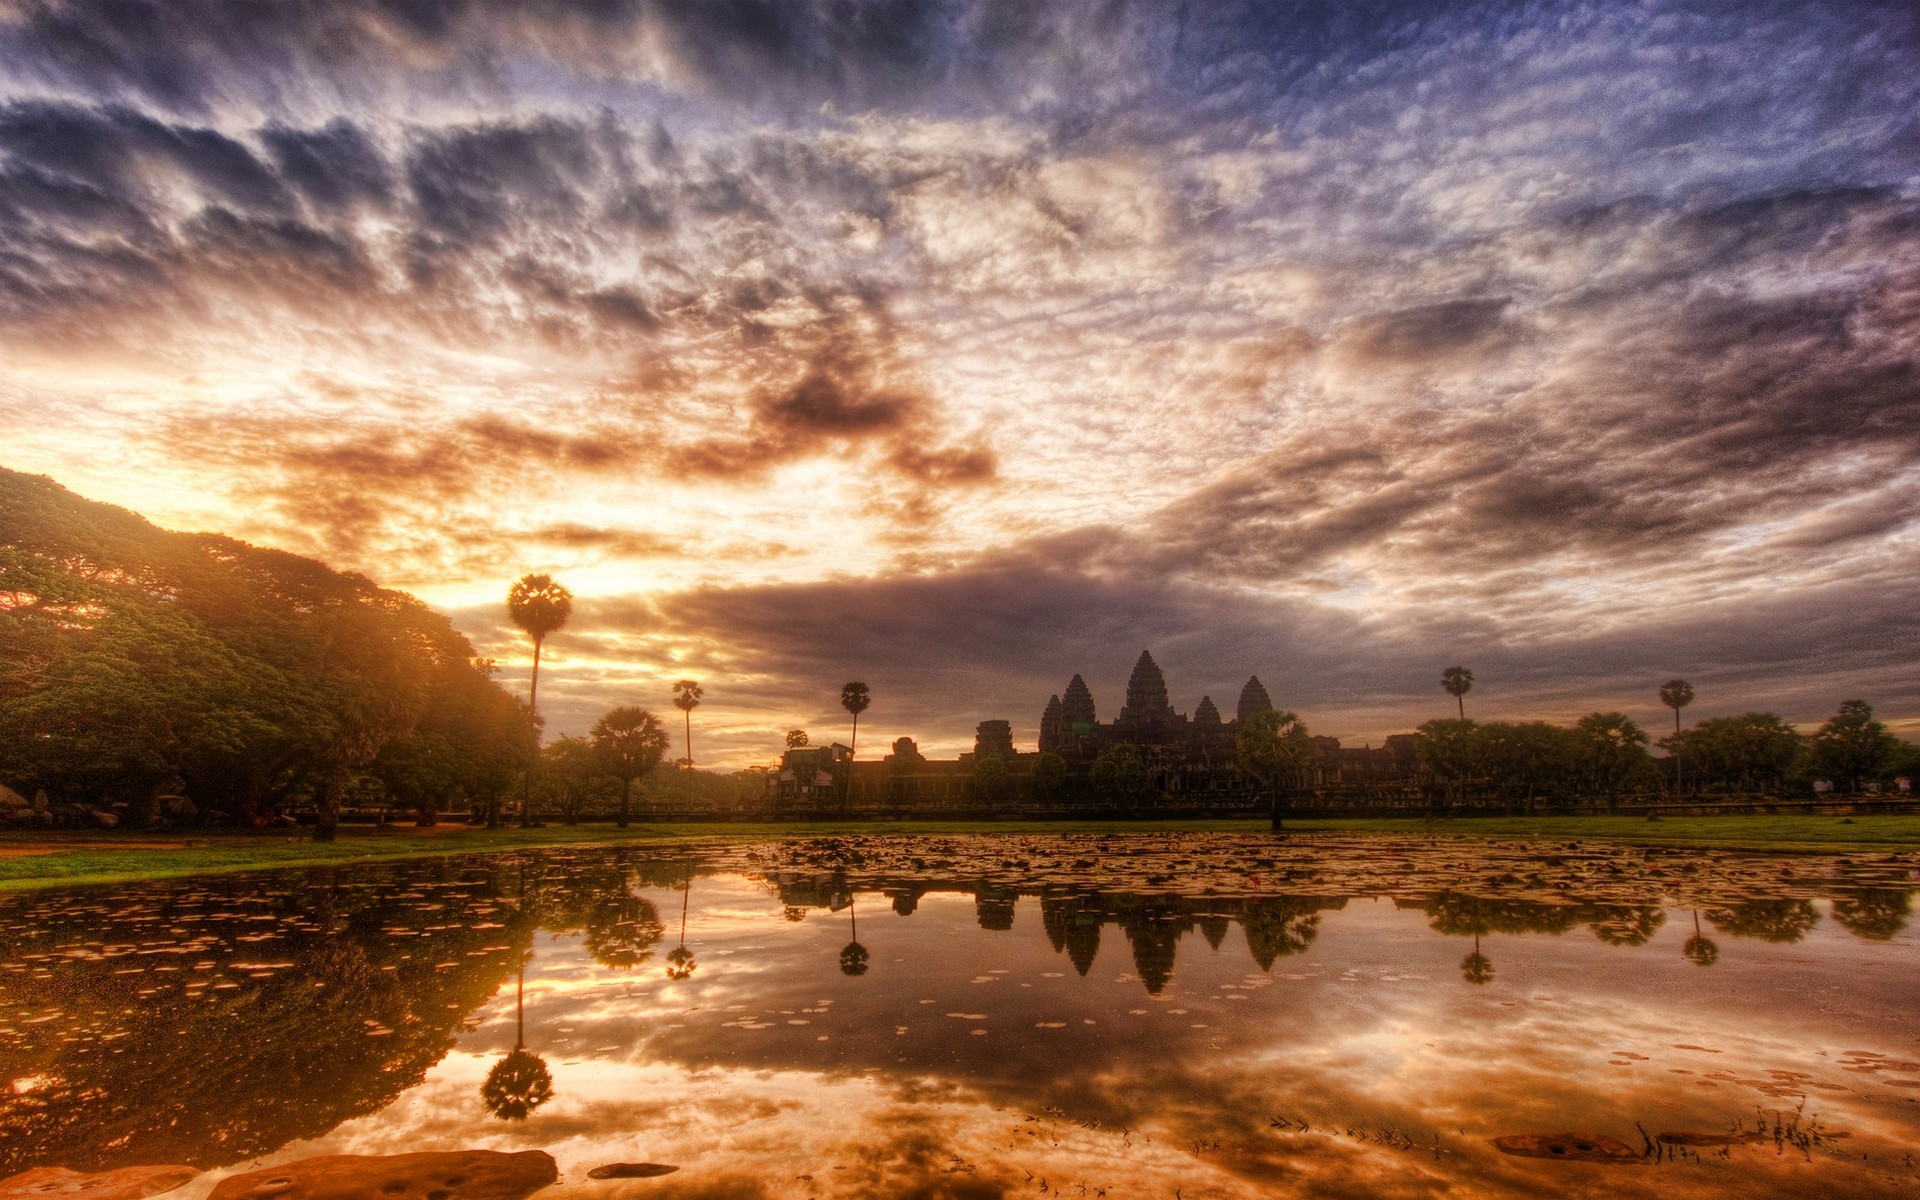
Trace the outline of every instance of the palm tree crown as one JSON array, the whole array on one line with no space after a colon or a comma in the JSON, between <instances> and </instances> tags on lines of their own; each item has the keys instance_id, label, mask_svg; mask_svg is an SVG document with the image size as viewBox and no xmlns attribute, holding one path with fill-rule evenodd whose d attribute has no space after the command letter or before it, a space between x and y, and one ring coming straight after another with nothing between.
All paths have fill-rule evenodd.
<instances>
[{"instance_id":1,"label":"palm tree crown","mask_svg":"<svg viewBox=\"0 0 1920 1200\"><path fill-rule=\"evenodd\" d=\"M1678 734L1680 727L1680 710L1692 702L1695 695L1693 687L1684 680L1675 679L1662 686L1659 690L1659 695L1663 704L1673 709L1675 716L1675 729Z\"/></svg>"},{"instance_id":2,"label":"palm tree crown","mask_svg":"<svg viewBox=\"0 0 1920 1200\"><path fill-rule=\"evenodd\" d=\"M511 619L537 643L564 626L572 613L572 593L546 574L527 574L511 586L507 599L507 607Z\"/></svg>"},{"instance_id":3,"label":"palm tree crown","mask_svg":"<svg viewBox=\"0 0 1920 1200\"><path fill-rule=\"evenodd\" d=\"M857 749L857 727L859 715L870 706L871 698L867 684L858 681L846 683L843 687L841 695L841 704L853 717L852 745L849 746L850 753Z\"/></svg>"},{"instance_id":4,"label":"palm tree crown","mask_svg":"<svg viewBox=\"0 0 1920 1200\"><path fill-rule=\"evenodd\" d=\"M1473 672L1464 666L1453 666L1445 669L1442 674L1442 681L1444 690L1455 697L1458 703L1460 719L1464 720L1464 696L1471 688L1474 678Z\"/></svg>"}]
</instances>

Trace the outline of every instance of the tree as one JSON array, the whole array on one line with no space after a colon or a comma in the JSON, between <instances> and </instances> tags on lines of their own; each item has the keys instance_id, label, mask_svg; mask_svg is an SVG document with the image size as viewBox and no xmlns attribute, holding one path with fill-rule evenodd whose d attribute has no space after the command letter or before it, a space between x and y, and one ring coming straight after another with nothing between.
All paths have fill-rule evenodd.
<instances>
[{"instance_id":1,"label":"tree","mask_svg":"<svg viewBox=\"0 0 1920 1200\"><path fill-rule=\"evenodd\" d=\"M1471 688L1475 677L1471 670L1462 666L1452 666L1445 669L1442 674L1443 689L1449 694L1455 697L1458 705L1458 718L1464 720L1464 696Z\"/></svg>"},{"instance_id":2,"label":"tree","mask_svg":"<svg viewBox=\"0 0 1920 1200\"><path fill-rule=\"evenodd\" d=\"M659 720L649 711L635 707L617 707L601 717L588 736L605 771L622 781L617 822L619 828L627 828L630 820L631 783L634 778L646 775L658 765L667 748L667 736Z\"/></svg>"},{"instance_id":3,"label":"tree","mask_svg":"<svg viewBox=\"0 0 1920 1200\"><path fill-rule=\"evenodd\" d=\"M1313 764L1318 753L1304 723L1291 711L1267 710L1253 713L1242 723L1236 737L1236 764L1241 771L1257 780L1270 791L1270 828L1282 829L1287 785Z\"/></svg>"},{"instance_id":4,"label":"tree","mask_svg":"<svg viewBox=\"0 0 1920 1200\"><path fill-rule=\"evenodd\" d=\"M563 627L571 617L573 594L546 574L527 574L511 586L506 601L509 617L533 641L534 653L529 694L529 708L537 715L537 681L542 649L545 639Z\"/></svg>"},{"instance_id":5,"label":"tree","mask_svg":"<svg viewBox=\"0 0 1920 1200\"><path fill-rule=\"evenodd\" d=\"M1645 752L1648 737L1632 719L1618 712L1596 712L1583 717L1576 725L1576 734L1582 763L1593 786L1610 797L1643 778L1652 765Z\"/></svg>"},{"instance_id":6,"label":"tree","mask_svg":"<svg viewBox=\"0 0 1920 1200\"><path fill-rule=\"evenodd\" d=\"M1041 753L1033 760L1030 775L1033 790L1036 797L1051 798L1058 795L1064 788L1067 776L1067 768L1064 757L1050 751Z\"/></svg>"},{"instance_id":7,"label":"tree","mask_svg":"<svg viewBox=\"0 0 1920 1200\"><path fill-rule=\"evenodd\" d=\"M688 797L690 802L693 796L692 789L693 758L691 751L690 719L692 710L699 706L704 692L698 681L682 679L673 683L674 705L682 711L685 719L686 755L686 766L688 777Z\"/></svg>"},{"instance_id":8,"label":"tree","mask_svg":"<svg viewBox=\"0 0 1920 1200\"><path fill-rule=\"evenodd\" d=\"M808 733L802 729L792 729L785 734L785 743L788 749L794 749L808 746L810 739Z\"/></svg>"},{"instance_id":9,"label":"tree","mask_svg":"<svg viewBox=\"0 0 1920 1200\"><path fill-rule=\"evenodd\" d=\"M1682 766L1683 762L1680 717L1681 709L1690 704L1695 696L1694 688L1684 680L1675 679L1661 686L1658 694L1663 704L1674 711L1674 736L1672 744L1675 760L1675 788L1680 791L1683 783Z\"/></svg>"},{"instance_id":10,"label":"tree","mask_svg":"<svg viewBox=\"0 0 1920 1200\"><path fill-rule=\"evenodd\" d=\"M1709 782L1752 790L1781 785L1804 751L1804 739L1777 713L1753 712L1732 717L1708 718L1682 733L1677 740L1692 765L1697 785Z\"/></svg>"},{"instance_id":11,"label":"tree","mask_svg":"<svg viewBox=\"0 0 1920 1200\"><path fill-rule=\"evenodd\" d=\"M1138 748L1128 743L1119 743L1102 752L1090 767L1088 779L1096 797L1130 807L1145 799L1153 790L1151 773Z\"/></svg>"},{"instance_id":12,"label":"tree","mask_svg":"<svg viewBox=\"0 0 1920 1200\"><path fill-rule=\"evenodd\" d=\"M841 706L853 716L850 750L850 759L857 751L857 730L859 715L869 707L871 700L868 686L863 682L849 682L843 686L841 697Z\"/></svg>"},{"instance_id":13,"label":"tree","mask_svg":"<svg viewBox=\"0 0 1920 1200\"><path fill-rule=\"evenodd\" d=\"M1449 803L1463 791L1475 768L1474 723L1466 719L1443 719L1428 720L1416 729L1415 750L1418 761L1435 778L1443 782Z\"/></svg>"},{"instance_id":14,"label":"tree","mask_svg":"<svg viewBox=\"0 0 1920 1200\"><path fill-rule=\"evenodd\" d=\"M536 728L536 747L538 742L537 680L544 640L565 625L572 612L572 594L546 574L527 574L511 586L505 603L510 617L533 641L534 655L530 679L528 707ZM529 826L532 776L530 771L524 780L520 819L522 827ZM497 819L490 809L488 826L497 825Z\"/></svg>"},{"instance_id":15,"label":"tree","mask_svg":"<svg viewBox=\"0 0 1920 1200\"><path fill-rule=\"evenodd\" d=\"M581 737L562 737L542 749L541 785L546 797L558 808L566 825L574 825L587 805L603 798L611 783L593 743Z\"/></svg>"},{"instance_id":16,"label":"tree","mask_svg":"<svg viewBox=\"0 0 1920 1200\"><path fill-rule=\"evenodd\" d=\"M1711 939L1704 936L1700 928L1698 910L1693 911L1694 934L1683 942L1683 958L1699 966L1710 966L1717 962L1719 951L1717 944Z\"/></svg>"},{"instance_id":17,"label":"tree","mask_svg":"<svg viewBox=\"0 0 1920 1200\"><path fill-rule=\"evenodd\" d=\"M1850 700L1842 703L1837 713L1812 736L1811 747L1815 766L1821 773L1834 780L1847 782L1852 791L1859 791L1862 780L1877 775L1896 750L1897 741L1882 723L1874 718L1872 707L1862 700Z\"/></svg>"},{"instance_id":18,"label":"tree","mask_svg":"<svg viewBox=\"0 0 1920 1200\"><path fill-rule=\"evenodd\" d=\"M984 754L975 759L973 774L973 786L976 799L988 806L996 806L1005 799L1009 788L1009 770L1005 761L997 754Z\"/></svg>"}]
</instances>

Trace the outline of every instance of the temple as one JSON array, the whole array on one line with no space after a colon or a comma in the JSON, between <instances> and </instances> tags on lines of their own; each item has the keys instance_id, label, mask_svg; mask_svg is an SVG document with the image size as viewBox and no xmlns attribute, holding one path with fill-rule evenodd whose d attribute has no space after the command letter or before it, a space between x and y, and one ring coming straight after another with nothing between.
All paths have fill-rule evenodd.
<instances>
[{"instance_id":1,"label":"temple","mask_svg":"<svg viewBox=\"0 0 1920 1200\"><path fill-rule=\"evenodd\" d=\"M854 761L842 745L791 750L768 780L769 796L779 810L910 814L959 811L997 813L1141 811L1226 813L1256 810L1266 802L1259 789L1236 766L1236 740L1244 721L1276 707L1267 686L1254 674L1241 686L1230 721L1210 696L1201 695L1190 716L1174 708L1165 675L1147 650L1133 664L1122 706L1112 720L1102 723L1092 690L1079 673L1048 701L1040 717L1036 751L1017 749L1011 722L995 718L978 723L974 750L953 760L928 760L909 737L901 737L880 761ZM1381 747L1342 747L1335 737L1314 737L1317 763L1294 783L1301 787L1351 793L1403 786L1418 773L1412 735L1394 735ZM1113 769L1101 770L1102 756L1126 747L1107 760L1127 759L1121 786Z\"/></svg>"}]
</instances>

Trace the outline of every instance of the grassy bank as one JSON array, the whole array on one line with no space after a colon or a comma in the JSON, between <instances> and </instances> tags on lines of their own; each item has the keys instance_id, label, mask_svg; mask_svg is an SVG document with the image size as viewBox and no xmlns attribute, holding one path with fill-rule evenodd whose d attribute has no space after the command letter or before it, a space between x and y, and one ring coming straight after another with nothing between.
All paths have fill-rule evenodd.
<instances>
[{"instance_id":1,"label":"grassy bank","mask_svg":"<svg viewBox=\"0 0 1920 1200\"><path fill-rule=\"evenodd\" d=\"M0 834L0 892L69 884L96 884L279 868L354 864L554 846L678 844L708 839L745 840L856 835L1032 835L1080 833L1260 832L1264 821L1214 820L1151 822L821 822L777 824L638 824L624 831L603 825L487 830L444 826L425 832L403 825L382 830L346 828L335 843L321 844L290 833L199 832L177 836L97 832ZM1649 819L1622 817L1554 817L1467 819L1430 823L1416 819L1289 821L1289 830L1302 835L1354 833L1445 838L1522 838L1799 853L1845 853L1920 849L1920 816L1739 816Z\"/></svg>"}]
</instances>

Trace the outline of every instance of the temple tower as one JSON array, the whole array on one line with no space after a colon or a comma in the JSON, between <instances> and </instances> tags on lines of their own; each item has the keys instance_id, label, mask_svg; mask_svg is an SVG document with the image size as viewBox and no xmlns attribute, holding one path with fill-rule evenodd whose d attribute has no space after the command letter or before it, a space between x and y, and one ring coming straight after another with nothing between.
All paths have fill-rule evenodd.
<instances>
[{"instance_id":1,"label":"temple tower","mask_svg":"<svg viewBox=\"0 0 1920 1200\"><path fill-rule=\"evenodd\" d=\"M1039 749L1042 753L1059 751L1066 742L1066 731L1061 698L1056 694L1050 698L1040 722L1039 741Z\"/></svg>"},{"instance_id":2,"label":"temple tower","mask_svg":"<svg viewBox=\"0 0 1920 1200\"><path fill-rule=\"evenodd\" d=\"M1274 710L1274 706L1266 689L1256 675L1250 677L1240 693L1237 710L1237 721L1244 723L1252 716Z\"/></svg>"},{"instance_id":3,"label":"temple tower","mask_svg":"<svg viewBox=\"0 0 1920 1200\"><path fill-rule=\"evenodd\" d=\"M1097 721L1094 700L1087 685L1081 675L1077 674L1072 677L1062 697L1062 716L1065 734L1083 735L1091 732Z\"/></svg>"},{"instance_id":4,"label":"temple tower","mask_svg":"<svg viewBox=\"0 0 1920 1200\"><path fill-rule=\"evenodd\" d=\"M976 730L976 739L974 751L976 758L998 757L1007 762L1011 762L1015 756L1010 722L1003 720L986 720L978 723Z\"/></svg>"},{"instance_id":5,"label":"temple tower","mask_svg":"<svg viewBox=\"0 0 1920 1200\"><path fill-rule=\"evenodd\" d=\"M1195 726L1204 731L1218 731L1222 725L1222 719L1218 709L1209 696L1204 696L1194 712L1193 721Z\"/></svg>"}]
</instances>

